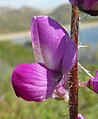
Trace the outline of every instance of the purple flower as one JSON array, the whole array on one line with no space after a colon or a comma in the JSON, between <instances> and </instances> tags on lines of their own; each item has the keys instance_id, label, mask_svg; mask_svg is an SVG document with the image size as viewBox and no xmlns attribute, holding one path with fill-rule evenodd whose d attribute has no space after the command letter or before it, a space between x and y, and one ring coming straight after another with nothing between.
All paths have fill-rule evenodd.
<instances>
[{"instance_id":1,"label":"purple flower","mask_svg":"<svg viewBox=\"0 0 98 119\"><path fill-rule=\"evenodd\" d=\"M78 6L80 10L81 10L93 16L97 16L98 14L98 0L69 0L72 4Z\"/></svg>"},{"instance_id":2,"label":"purple flower","mask_svg":"<svg viewBox=\"0 0 98 119\"><path fill-rule=\"evenodd\" d=\"M85 117L80 114L79 113L77 119L87 119Z\"/></svg>"},{"instance_id":3,"label":"purple flower","mask_svg":"<svg viewBox=\"0 0 98 119\"><path fill-rule=\"evenodd\" d=\"M69 99L69 93L67 89L67 84L66 80L67 82L66 78L67 78L64 74L62 78L62 79L55 88L53 94L52 93L52 98L54 98L58 100L60 100L64 99L66 103Z\"/></svg>"},{"instance_id":4,"label":"purple flower","mask_svg":"<svg viewBox=\"0 0 98 119\"><path fill-rule=\"evenodd\" d=\"M90 79L87 84L87 86L95 92L98 93L98 71L96 71L96 76L95 77Z\"/></svg>"},{"instance_id":5,"label":"purple flower","mask_svg":"<svg viewBox=\"0 0 98 119\"><path fill-rule=\"evenodd\" d=\"M31 101L35 101L40 102L44 101L49 98L62 98L66 99L66 94L68 95L68 92L66 93L66 88L65 90L66 84L66 76L75 64L77 56L77 49L75 44L74 41L71 40L68 34L62 26L54 20L49 17L45 16L41 16L39 17L35 17L32 19L31 30L32 43L34 51L35 57L37 63L31 64L21 64L14 69L12 77L12 84L15 92L17 96L23 98L24 100Z\"/></svg>"}]
</instances>

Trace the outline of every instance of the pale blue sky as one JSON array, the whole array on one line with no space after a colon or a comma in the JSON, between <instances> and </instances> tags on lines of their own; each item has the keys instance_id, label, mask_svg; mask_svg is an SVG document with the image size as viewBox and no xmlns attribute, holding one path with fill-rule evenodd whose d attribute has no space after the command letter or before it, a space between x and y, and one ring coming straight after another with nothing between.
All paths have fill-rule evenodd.
<instances>
[{"instance_id":1,"label":"pale blue sky","mask_svg":"<svg viewBox=\"0 0 98 119\"><path fill-rule=\"evenodd\" d=\"M43 9L46 9L51 8L49 9L54 8L55 8L63 4L68 3L68 0L0 0L0 6L9 6L10 8L10 6L14 8L19 8L25 6L29 6L37 8L41 9L39 8Z\"/></svg>"}]
</instances>

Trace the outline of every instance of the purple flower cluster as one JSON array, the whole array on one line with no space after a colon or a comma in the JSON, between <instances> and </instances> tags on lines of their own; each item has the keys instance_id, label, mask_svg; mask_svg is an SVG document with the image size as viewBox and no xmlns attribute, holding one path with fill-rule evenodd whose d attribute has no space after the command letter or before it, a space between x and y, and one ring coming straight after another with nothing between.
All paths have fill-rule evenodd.
<instances>
[{"instance_id":1,"label":"purple flower cluster","mask_svg":"<svg viewBox=\"0 0 98 119\"><path fill-rule=\"evenodd\" d=\"M66 30L58 23L54 20L49 17L45 16L40 16L38 17L34 17L32 21L31 28L32 46L33 46L36 62L37 63L29 64L21 64L16 67L13 72L12 77L12 84L15 92L17 96L22 98L27 101L33 101L40 102L44 101L49 98L62 98L66 100L67 96L68 96L68 92L66 88L66 82L67 78L66 77L74 65L76 61L77 55L77 49L74 41L70 39L70 38Z\"/></svg>"},{"instance_id":2,"label":"purple flower cluster","mask_svg":"<svg viewBox=\"0 0 98 119\"><path fill-rule=\"evenodd\" d=\"M80 10L81 10L93 16L97 16L98 14L98 0L69 0L72 4L78 6Z\"/></svg>"}]
</instances>

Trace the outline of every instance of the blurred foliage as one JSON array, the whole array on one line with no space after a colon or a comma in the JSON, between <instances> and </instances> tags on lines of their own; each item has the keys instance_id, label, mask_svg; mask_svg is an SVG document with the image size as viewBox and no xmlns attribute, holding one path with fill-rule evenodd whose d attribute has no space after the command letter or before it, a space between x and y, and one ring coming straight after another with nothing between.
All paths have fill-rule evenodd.
<instances>
[{"instance_id":1,"label":"blurred foliage","mask_svg":"<svg viewBox=\"0 0 98 119\"><path fill-rule=\"evenodd\" d=\"M97 63L98 65L98 55L97 50L98 52L98 47L93 47L93 44L92 47L85 48L79 49L79 61L83 64L87 64L85 63L89 64L88 63L90 64L94 64L96 66Z\"/></svg>"},{"instance_id":2,"label":"blurred foliage","mask_svg":"<svg viewBox=\"0 0 98 119\"><path fill-rule=\"evenodd\" d=\"M36 16L40 14L40 11L29 7L24 7L20 9L15 9L3 7L3 9L1 6L0 11L1 11L0 14L0 33L14 32L19 31L24 31L30 29L30 24L33 16Z\"/></svg>"},{"instance_id":3,"label":"blurred foliage","mask_svg":"<svg viewBox=\"0 0 98 119\"><path fill-rule=\"evenodd\" d=\"M71 15L70 12L71 14L71 9L70 5L63 5L57 8L48 15L50 16L58 21L62 24L65 25L66 24L70 24L70 19Z\"/></svg>"},{"instance_id":4,"label":"blurred foliage","mask_svg":"<svg viewBox=\"0 0 98 119\"><path fill-rule=\"evenodd\" d=\"M31 63L34 62L33 50L32 47L23 46L23 47L20 45L11 45L11 42L10 41L6 42L7 41L3 42L0 42L0 59L1 59L5 62L11 65L12 66L14 66L20 63L29 63L27 62Z\"/></svg>"},{"instance_id":5,"label":"blurred foliage","mask_svg":"<svg viewBox=\"0 0 98 119\"><path fill-rule=\"evenodd\" d=\"M52 100L54 99L49 99L46 101L42 103L28 102L25 101L19 98L19 99L16 97L12 88L11 81L11 77L14 66L19 64L20 63L30 63L34 62L34 59L32 47L28 47L19 45L16 45L6 41L7 42L0 42L0 119L68 119L68 104L62 101ZM79 112L83 114L87 119L96 119L98 118L98 114L97 112L98 106L97 102L98 98L98 95L94 93L90 90L86 88L85 89L81 89L79 92ZM95 72L98 68L98 66L96 65L91 65L86 64L85 67L91 71L94 76L95 74ZM85 74L85 72L81 71L83 72L79 73L79 81L86 81L90 78Z\"/></svg>"},{"instance_id":6,"label":"blurred foliage","mask_svg":"<svg viewBox=\"0 0 98 119\"><path fill-rule=\"evenodd\" d=\"M48 15L52 17L55 19L61 23L61 24L65 25L66 24L70 24L71 14L71 6L68 4L64 5L63 5L57 8ZM86 13L80 12L80 16L83 17L85 17L85 19L81 19L82 22L93 22L98 21L98 17L93 17L89 15L84 14Z\"/></svg>"},{"instance_id":7,"label":"blurred foliage","mask_svg":"<svg viewBox=\"0 0 98 119\"><path fill-rule=\"evenodd\" d=\"M70 24L70 11L71 9L69 3L68 5L66 4L64 5L63 5L51 11L47 12L35 9L28 7L24 7L20 9L15 9L3 7L0 7L0 33L16 32L23 31L30 29L30 25L32 17L35 16L42 15L46 15L50 16L59 22L64 25L66 24ZM82 19L82 22L87 22L98 21L98 17L92 17L88 15L86 17L85 14L80 12L81 16L85 16L85 20Z\"/></svg>"}]
</instances>

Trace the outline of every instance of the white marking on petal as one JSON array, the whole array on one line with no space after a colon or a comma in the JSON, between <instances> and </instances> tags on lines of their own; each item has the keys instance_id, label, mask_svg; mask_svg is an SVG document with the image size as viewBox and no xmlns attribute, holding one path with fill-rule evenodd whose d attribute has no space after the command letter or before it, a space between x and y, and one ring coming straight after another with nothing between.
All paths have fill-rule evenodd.
<instances>
[{"instance_id":1,"label":"white marking on petal","mask_svg":"<svg viewBox=\"0 0 98 119\"><path fill-rule=\"evenodd\" d=\"M39 40L34 40L34 43L32 44L34 49L34 53L36 61L37 62L45 63L44 62L43 57L41 51ZM33 36L32 37L33 39Z\"/></svg>"}]
</instances>

